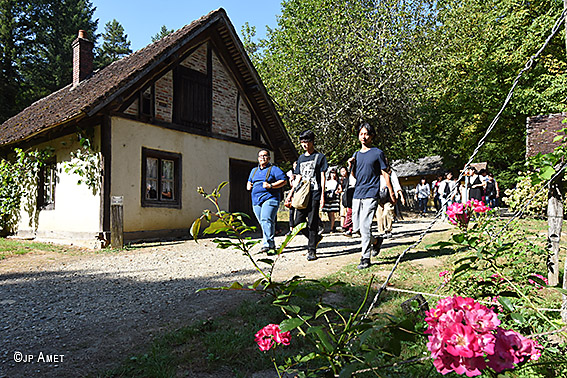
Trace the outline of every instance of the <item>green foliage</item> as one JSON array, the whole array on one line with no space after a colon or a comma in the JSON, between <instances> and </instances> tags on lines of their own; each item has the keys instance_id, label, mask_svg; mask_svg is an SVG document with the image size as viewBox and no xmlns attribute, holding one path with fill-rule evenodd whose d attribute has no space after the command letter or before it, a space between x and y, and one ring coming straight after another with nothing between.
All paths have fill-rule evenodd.
<instances>
[{"instance_id":1,"label":"green foliage","mask_svg":"<svg viewBox=\"0 0 567 378\"><path fill-rule=\"evenodd\" d=\"M531 199L530 204L525 208L524 213L529 216L542 217L546 214L547 208L548 191L545 189L541 190L544 184L542 181L534 185L532 182L532 174L520 172L518 175L520 178L515 188L505 190L506 197L503 198L504 203L514 212L524 209L527 201Z\"/></svg>"},{"instance_id":2,"label":"green foliage","mask_svg":"<svg viewBox=\"0 0 567 378\"><path fill-rule=\"evenodd\" d=\"M79 133L78 138L82 147L70 153L71 159L63 164L63 168L65 172L77 175L80 177L77 181L77 185L85 184L92 192L94 196L100 191L102 183L102 178L101 153L96 151L92 143L93 136L83 136Z\"/></svg>"},{"instance_id":3,"label":"green foliage","mask_svg":"<svg viewBox=\"0 0 567 378\"><path fill-rule=\"evenodd\" d=\"M23 14L18 15L23 27L21 39L16 42L22 46L18 61L18 70L21 74L22 86L19 93L26 105L67 85L72 82L72 41L76 39L78 30L85 30L90 39L94 41L96 37L97 20L93 20L95 8L90 0L63 0L59 1L43 0L21 1L17 1L24 4Z\"/></svg>"},{"instance_id":4,"label":"green foliage","mask_svg":"<svg viewBox=\"0 0 567 378\"><path fill-rule=\"evenodd\" d=\"M434 10L437 21L430 37L435 42L427 47L432 50L425 96L420 102L420 122L414 128L427 142L430 148L441 153L456 168L461 168L476 146L504 101L514 79L529 59L541 46L563 8L563 3L555 0L539 0L528 2L520 2L513 0L450 0L437 2ZM566 111L565 92L567 85L567 62L565 56L564 33L560 32L552 41L534 67L524 75L515 91L514 96L477 157L476 161L487 161L497 177L509 171L513 177L517 169L514 163L525 160L525 123L528 116ZM505 182L503 187L511 187L512 182Z\"/></svg>"},{"instance_id":5,"label":"green foliage","mask_svg":"<svg viewBox=\"0 0 567 378\"><path fill-rule=\"evenodd\" d=\"M72 53L71 44L80 29L87 31L87 34L94 38L98 21L93 20L94 8L90 0L63 0L59 1L43 0L0 0L0 123L35 101L71 83L72 79Z\"/></svg>"},{"instance_id":6,"label":"green foliage","mask_svg":"<svg viewBox=\"0 0 567 378\"><path fill-rule=\"evenodd\" d=\"M426 58L419 48L427 40L426 25L430 20L430 12L425 4L419 1L383 1L379 2L340 0L289 0L283 2L277 28L268 31L268 38L258 43L252 42L255 30L247 25L243 28L245 47L251 56L293 139L303 130L310 128L316 132L318 146L332 162L344 161L356 148L357 140L354 131L362 121L368 121L377 128L381 148L394 152L400 151L409 135L400 135L412 114L415 92L421 90Z\"/></svg>"},{"instance_id":7,"label":"green foliage","mask_svg":"<svg viewBox=\"0 0 567 378\"><path fill-rule=\"evenodd\" d=\"M40 169L52 155L52 149L47 148L43 150L24 151L20 149L14 149L13 157L10 159L4 159L0 160L0 226L4 233L14 232L20 217L20 213L23 205L25 211L29 214L30 220L30 226L37 226L37 219L39 212L37 205L38 176Z\"/></svg>"},{"instance_id":8,"label":"green foliage","mask_svg":"<svg viewBox=\"0 0 567 378\"><path fill-rule=\"evenodd\" d=\"M16 101L18 88L16 63L18 58L18 49L16 45L17 23L18 25L17 15L21 10L18 5L14 0L0 0L0 122L4 120L10 115L15 114L17 110L17 105Z\"/></svg>"},{"instance_id":9,"label":"green foliage","mask_svg":"<svg viewBox=\"0 0 567 378\"><path fill-rule=\"evenodd\" d=\"M105 32L102 34L103 40L102 46L97 49L96 63L97 67L102 68L118 60L131 53L130 42L128 40L123 27L115 18L105 24Z\"/></svg>"},{"instance_id":10,"label":"green foliage","mask_svg":"<svg viewBox=\"0 0 567 378\"><path fill-rule=\"evenodd\" d=\"M523 208L527 200L531 198L531 202L525 211L526 214L537 217L545 216L548 206L548 201L550 190L542 187L547 184L552 180L552 185L558 184L559 189L557 195L563 198L563 208L567 203L567 198L561 193L565 178L565 173L556 175L560 168L565 162L567 151L565 129L559 131L561 134L555 138L554 142L563 142L550 153L546 154L539 153L535 156L530 158L526 164L529 170L526 174L521 172L518 175L518 180L515 188L504 191L508 197L504 198L504 202L515 212Z\"/></svg>"},{"instance_id":11,"label":"green foliage","mask_svg":"<svg viewBox=\"0 0 567 378\"><path fill-rule=\"evenodd\" d=\"M284 320L279 323L282 332L292 331L302 338L307 347L295 356L287 358L284 365L280 366L274 361L277 372L294 371L301 377L308 377L329 374L342 377L349 377L360 369L374 367L383 360L376 357L385 355L400 356L402 347L402 341L415 341L419 333L416 329L414 320L403 317L384 316L368 317L364 316L364 309L371 294L372 278L368 283L361 300L354 308L343 308L326 299L329 294L346 285L340 281L332 282L303 279L297 276L283 282L272 281L272 273L274 266L285 248L306 224L297 225L291 234L286 237L273 259L254 259L250 251L257 242L251 241L244 233L254 230L244 223L245 214L231 213L220 210L218 203L220 191L227 183L223 183L209 195L200 186L197 191L210 201L217 211L205 210L202 216L194 222L189 230L196 241L203 221L207 222L209 226L203 229L203 234L226 234L229 238L213 240L218 248L225 249L230 248L238 250L248 257L261 276L253 285L246 286L237 282L228 287L208 288L200 290L227 290L250 291L271 297L272 304L281 310ZM302 291L308 282L310 293L316 292L321 294L315 301L316 307L305 305L302 299L305 295ZM381 339L385 342L375 342Z\"/></svg>"},{"instance_id":12,"label":"green foliage","mask_svg":"<svg viewBox=\"0 0 567 378\"><path fill-rule=\"evenodd\" d=\"M155 42L162 39L164 37L174 32L174 30L173 29L169 29L165 26L167 25L162 25L160 31L155 35L151 37L151 41L154 42Z\"/></svg>"}]
</instances>

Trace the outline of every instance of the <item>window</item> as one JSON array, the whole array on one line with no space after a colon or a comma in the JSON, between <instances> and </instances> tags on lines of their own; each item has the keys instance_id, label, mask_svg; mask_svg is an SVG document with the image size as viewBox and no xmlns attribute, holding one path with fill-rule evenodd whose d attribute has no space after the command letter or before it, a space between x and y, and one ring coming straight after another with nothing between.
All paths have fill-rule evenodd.
<instances>
[{"instance_id":1,"label":"window","mask_svg":"<svg viewBox=\"0 0 567 378\"><path fill-rule=\"evenodd\" d=\"M154 87L155 86L151 85L140 92L139 109L139 113L141 118L152 118L154 115Z\"/></svg>"},{"instance_id":2,"label":"window","mask_svg":"<svg viewBox=\"0 0 567 378\"><path fill-rule=\"evenodd\" d=\"M143 148L142 153L142 206L181 208L180 188L181 184L181 155L176 153L154 150Z\"/></svg>"},{"instance_id":3,"label":"window","mask_svg":"<svg viewBox=\"0 0 567 378\"><path fill-rule=\"evenodd\" d=\"M182 66L178 66L175 71L175 76L174 81L175 85L174 96L174 122L194 128L205 130L210 130L211 120L211 109L212 95L209 77L205 74Z\"/></svg>"},{"instance_id":4,"label":"window","mask_svg":"<svg viewBox=\"0 0 567 378\"><path fill-rule=\"evenodd\" d=\"M55 158L47 162L41 167L39 172L38 187L38 197L37 204L39 209L46 210L53 210L55 207L55 188L57 176L56 173L56 163Z\"/></svg>"}]
</instances>

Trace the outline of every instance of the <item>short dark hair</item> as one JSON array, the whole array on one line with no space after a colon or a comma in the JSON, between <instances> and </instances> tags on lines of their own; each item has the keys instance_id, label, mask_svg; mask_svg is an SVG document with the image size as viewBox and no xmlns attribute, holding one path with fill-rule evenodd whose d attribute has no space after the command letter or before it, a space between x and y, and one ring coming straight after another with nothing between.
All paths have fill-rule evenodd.
<instances>
[{"instance_id":1,"label":"short dark hair","mask_svg":"<svg viewBox=\"0 0 567 378\"><path fill-rule=\"evenodd\" d=\"M376 132L373 126L365 122L359 126L358 130L359 134L360 132L364 127L366 129L368 134L373 137L376 135Z\"/></svg>"},{"instance_id":2,"label":"short dark hair","mask_svg":"<svg viewBox=\"0 0 567 378\"><path fill-rule=\"evenodd\" d=\"M299 140L302 141L314 141L315 137L315 135L313 131L311 130L304 130L299 136Z\"/></svg>"},{"instance_id":3,"label":"short dark hair","mask_svg":"<svg viewBox=\"0 0 567 378\"><path fill-rule=\"evenodd\" d=\"M266 149L262 149L258 151L258 156L259 156L261 152L266 152L269 158L271 156L270 151L269 151Z\"/></svg>"}]
</instances>

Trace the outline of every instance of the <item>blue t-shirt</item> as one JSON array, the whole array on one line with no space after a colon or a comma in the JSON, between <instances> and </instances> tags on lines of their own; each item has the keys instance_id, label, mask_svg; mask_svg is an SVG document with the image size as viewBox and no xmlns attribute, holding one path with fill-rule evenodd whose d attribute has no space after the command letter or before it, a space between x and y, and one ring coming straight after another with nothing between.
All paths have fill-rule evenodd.
<instances>
[{"instance_id":1,"label":"blue t-shirt","mask_svg":"<svg viewBox=\"0 0 567 378\"><path fill-rule=\"evenodd\" d=\"M279 201L281 198L281 190L278 188L267 189L263 187L263 182L273 183L280 180L287 180L287 177L281 169L269 163L264 169L260 168L260 166L251 170L248 181L252 183L252 187L251 196L253 205L260 205L268 199L276 199ZM267 179L265 178L271 165L272 168Z\"/></svg>"},{"instance_id":2,"label":"blue t-shirt","mask_svg":"<svg viewBox=\"0 0 567 378\"><path fill-rule=\"evenodd\" d=\"M359 199L374 198L378 198L380 187L380 178L383 170L387 169L386 159L383 151L375 147L371 147L368 151L364 152L359 151L354 154L355 160L355 166L354 170L356 179L356 183L353 198Z\"/></svg>"}]
</instances>

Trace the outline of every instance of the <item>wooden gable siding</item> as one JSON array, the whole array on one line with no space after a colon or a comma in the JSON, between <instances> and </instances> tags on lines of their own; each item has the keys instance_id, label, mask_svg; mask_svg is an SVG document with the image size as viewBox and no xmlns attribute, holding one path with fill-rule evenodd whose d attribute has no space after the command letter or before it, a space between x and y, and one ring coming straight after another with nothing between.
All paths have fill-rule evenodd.
<instances>
[{"instance_id":1,"label":"wooden gable siding","mask_svg":"<svg viewBox=\"0 0 567 378\"><path fill-rule=\"evenodd\" d=\"M213 137L216 134L247 142L254 142L253 129L258 127L258 123L254 121L254 117L247 98L240 91L232 74L219 58L213 47L211 52L212 108L210 131ZM175 85L173 71L169 70L154 82L155 89L154 93L155 121L169 123L175 123L173 115L174 108L174 89ZM182 66L207 75L208 44L204 43L178 64ZM137 118L139 110L139 93L133 93L134 100L122 113ZM261 130L256 130L259 134L255 143L262 147L266 146L265 138ZM188 132L195 131L188 128Z\"/></svg>"}]
</instances>

